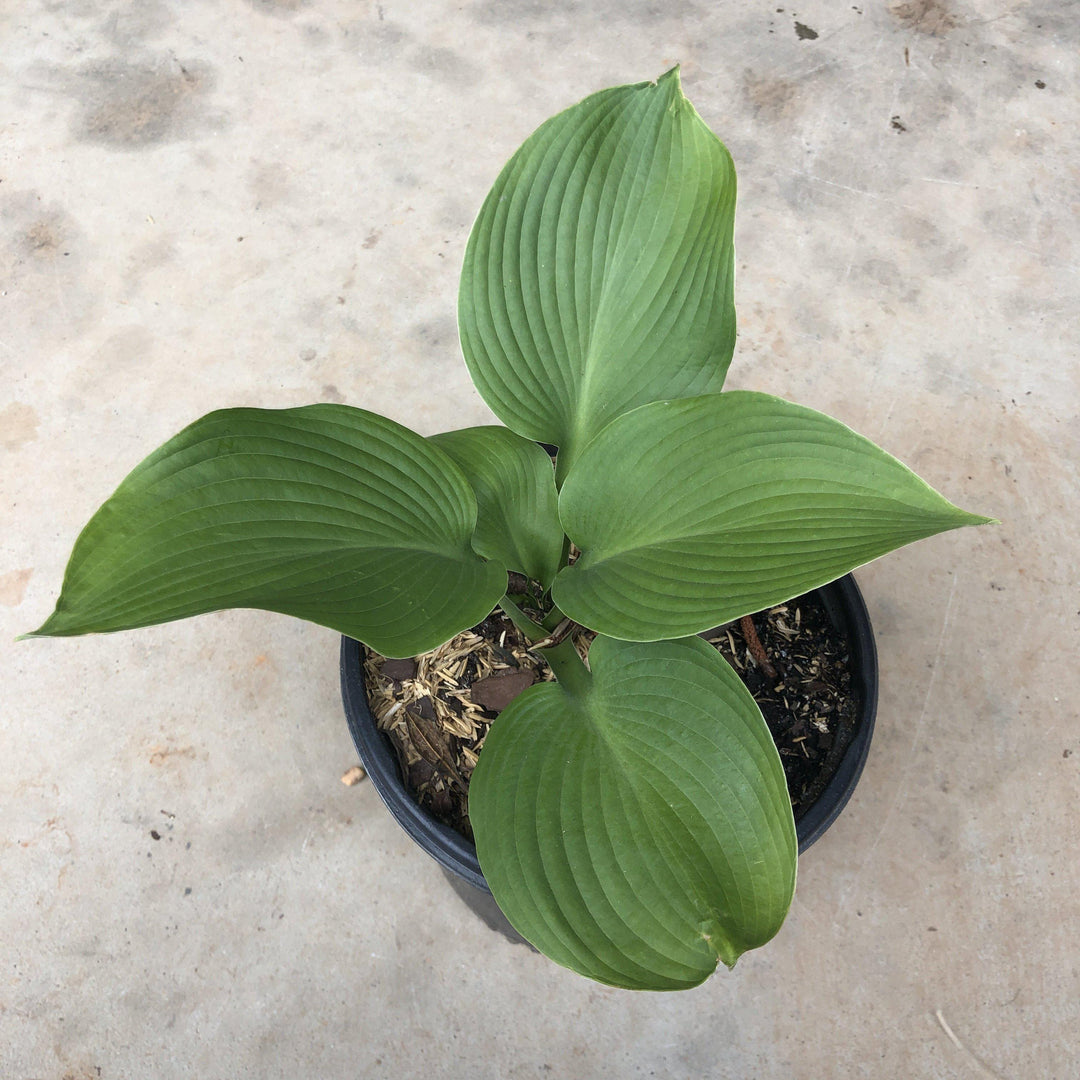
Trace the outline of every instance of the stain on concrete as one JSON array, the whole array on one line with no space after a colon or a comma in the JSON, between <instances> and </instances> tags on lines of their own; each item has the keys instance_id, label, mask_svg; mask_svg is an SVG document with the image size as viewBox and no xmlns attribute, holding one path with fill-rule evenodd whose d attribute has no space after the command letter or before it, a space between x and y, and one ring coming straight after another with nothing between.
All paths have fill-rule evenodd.
<instances>
[{"instance_id":1,"label":"stain on concrete","mask_svg":"<svg viewBox=\"0 0 1080 1080\"><path fill-rule=\"evenodd\" d=\"M367 235L360 245L364 249L369 250L375 247L381 238L382 234L380 230L372 229Z\"/></svg>"},{"instance_id":2,"label":"stain on concrete","mask_svg":"<svg viewBox=\"0 0 1080 1080\"><path fill-rule=\"evenodd\" d=\"M631 20L643 22L690 18L705 14L700 5L687 0L667 0L663 2L655 0L615 0L605 5L601 13L601 19L621 18L627 21Z\"/></svg>"},{"instance_id":3,"label":"stain on concrete","mask_svg":"<svg viewBox=\"0 0 1080 1080\"><path fill-rule=\"evenodd\" d=\"M0 447L6 450L15 450L36 439L39 420L37 413L31 406L20 402L14 402L0 411Z\"/></svg>"},{"instance_id":4,"label":"stain on concrete","mask_svg":"<svg viewBox=\"0 0 1080 1080\"><path fill-rule=\"evenodd\" d=\"M377 64L388 63L400 56L405 46L411 39L409 32L398 24L388 20L365 20L355 22L344 29L344 36L367 62Z\"/></svg>"},{"instance_id":5,"label":"stain on concrete","mask_svg":"<svg viewBox=\"0 0 1080 1080\"><path fill-rule=\"evenodd\" d=\"M414 67L418 70L432 76L449 85L461 85L476 81L477 72L473 65L461 55L453 50L445 47L423 46L415 51L411 59Z\"/></svg>"},{"instance_id":6,"label":"stain on concrete","mask_svg":"<svg viewBox=\"0 0 1080 1080\"><path fill-rule=\"evenodd\" d=\"M472 6L471 13L476 21L487 24L510 25L526 20L549 21L552 16L591 16L594 22L602 24L616 21L641 23L680 20L704 15L702 7L691 0L609 0L603 3L585 3L580 0L484 0Z\"/></svg>"},{"instance_id":7,"label":"stain on concrete","mask_svg":"<svg viewBox=\"0 0 1080 1080\"><path fill-rule=\"evenodd\" d=\"M39 257L54 257L62 244L62 233L55 227L54 223L46 219L41 219L33 224L23 235L22 239L23 249Z\"/></svg>"},{"instance_id":8,"label":"stain on concrete","mask_svg":"<svg viewBox=\"0 0 1080 1080\"><path fill-rule=\"evenodd\" d=\"M194 747L190 745L177 746L173 745L154 745L150 747L147 761L154 766L160 766L171 764L179 759L191 760L196 758L196 752Z\"/></svg>"},{"instance_id":9,"label":"stain on concrete","mask_svg":"<svg viewBox=\"0 0 1080 1080\"><path fill-rule=\"evenodd\" d=\"M81 141L122 149L136 150L190 136L205 118L206 100L215 82L214 70L202 61L182 60L170 56L138 61L113 58L84 66L75 77L71 88L82 104L73 134Z\"/></svg>"},{"instance_id":10,"label":"stain on concrete","mask_svg":"<svg viewBox=\"0 0 1080 1080\"><path fill-rule=\"evenodd\" d=\"M321 400L336 403L345 403L345 397L335 384L326 384L322 387L321 394Z\"/></svg>"},{"instance_id":11,"label":"stain on concrete","mask_svg":"<svg viewBox=\"0 0 1080 1080\"><path fill-rule=\"evenodd\" d=\"M416 324L411 328L410 336L427 347L438 349L456 345L458 338L457 320L452 316L440 316Z\"/></svg>"},{"instance_id":12,"label":"stain on concrete","mask_svg":"<svg viewBox=\"0 0 1080 1080\"><path fill-rule=\"evenodd\" d=\"M959 19L945 0L902 0L890 5L887 10L903 29L926 35L938 37L944 36L959 25Z\"/></svg>"},{"instance_id":13,"label":"stain on concrete","mask_svg":"<svg viewBox=\"0 0 1080 1080\"><path fill-rule=\"evenodd\" d=\"M248 188L253 197L255 209L270 208L291 202L294 193L292 170L288 165L278 162L253 162L248 179Z\"/></svg>"},{"instance_id":14,"label":"stain on concrete","mask_svg":"<svg viewBox=\"0 0 1080 1080\"><path fill-rule=\"evenodd\" d=\"M133 324L117 329L94 353L90 363L95 379L111 374L120 372L144 364L154 345L154 338L142 324Z\"/></svg>"},{"instance_id":15,"label":"stain on concrete","mask_svg":"<svg viewBox=\"0 0 1080 1080\"><path fill-rule=\"evenodd\" d=\"M959 396L967 397L978 395L982 389L979 378L974 374L969 363L963 359L958 362L955 356L934 350L925 353L918 361L926 374L925 386L928 392L943 399L955 399ZM921 448L913 453L910 466L918 472L928 456L942 451L937 447Z\"/></svg>"},{"instance_id":16,"label":"stain on concrete","mask_svg":"<svg viewBox=\"0 0 1080 1080\"><path fill-rule=\"evenodd\" d=\"M71 400L78 402L91 401L130 400L131 395L142 393L152 384L146 374L153 355L154 338L142 324L131 324L116 329L85 359L71 372L69 387ZM172 378L183 379L178 370L169 369L153 377L152 385L160 387L163 381Z\"/></svg>"},{"instance_id":17,"label":"stain on concrete","mask_svg":"<svg viewBox=\"0 0 1080 1080\"><path fill-rule=\"evenodd\" d=\"M743 95L755 117L768 121L775 121L791 117L799 111L801 105L798 85L791 80L760 75L749 69L744 73L743 86Z\"/></svg>"},{"instance_id":18,"label":"stain on concrete","mask_svg":"<svg viewBox=\"0 0 1080 1080\"><path fill-rule=\"evenodd\" d=\"M95 309L96 299L85 276L84 238L81 229L63 206L54 202L46 203L38 192L31 190L6 190L7 184L0 187L0 288L0 322L5 340L17 340L25 332L40 343L56 335L65 337L82 330Z\"/></svg>"},{"instance_id":19,"label":"stain on concrete","mask_svg":"<svg viewBox=\"0 0 1080 1080\"><path fill-rule=\"evenodd\" d=\"M979 97L971 93L962 82L955 83L944 80L939 80L914 92L907 112L902 118L907 126L926 135L931 124L945 123L951 126L960 123L977 124L981 108ZM950 41L939 41L929 51L935 65L947 63L955 53L955 47ZM972 157L977 158L983 150L973 142L970 146Z\"/></svg>"},{"instance_id":20,"label":"stain on concrete","mask_svg":"<svg viewBox=\"0 0 1080 1080\"><path fill-rule=\"evenodd\" d=\"M582 6L580 0L486 0L474 5L471 12L476 21L489 24L510 24L526 19L542 19L554 15L572 15L578 13Z\"/></svg>"},{"instance_id":21,"label":"stain on concrete","mask_svg":"<svg viewBox=\"0 0 1080 1080\"><path fill-rule=\"evenodd\" d=\"M33 192L11 194L10 199L4 199L4 221L11 231L12 241L10 253L20 264L41 266L51 264L62 258L70 258L75 237L70 219L64 210L55 204L43 207L39 196Z\"/></svg>"},{"instance_id":22,"label":"stain on concrete","mask_svg":"<svg viewBox=\"0 0 1080 1080\"><path fill-rule=\"evenodd\" d=\"M1017 37L1022 40L1026 36L1038 31L1038 40L1045 41L1062 40L1071 41L1076 31L1076 13L1074 5L1043 2L1016 6L1009 11L1009 18L1018 20L1025 24Z\"/></svg>"},{"instance_id":23,"label":"stain on concrete","mask_svg":"<svg viewBox=\"0 0 1080 1080\"><path fill-rule=\"evenodd\" d=\"M907 216L901 220L899 232L901 238L919 249L919 265L923 271L938 276L947 276L955 273L965 265L971 252L963 243L950 243L934 222L922 216Z\"/></svg>"},{"instance_id":24,"label":"stain on concrete","mask_svg":"<svg viewBox=\"0 0 1080 1080\"><path fill-rule=\"evenodd\" d=\"M27 585L33 574L33 568L24 568L0 575L0 604L9 607L15 607L22 603Z\"/></svg>"},{"instance_id":25,"label":"stain on concrete","mask_svg":"<svg viewBox=\"0 0 1080 1080\"><path fill-rule=\"evenodd\" d=\"M122 49L129 49L136 43L159 36L173 24L175 17L168 5L157 0L141 0L121 7L109 13L102 25L102 31L105 38Z\"/></svg>"},{"instance_id":26,"label":"stain on concrete","mask_svg":"<svg viewBox=\"0 0 1080 1080\"><path fill-rule=\"evenodd\" d=\"M248 4L256 10L278 16L290 16L307 7L309 0L247 0Z\"/></svg>"},{"instance_id":27,"label":"stain on concrete","mask_svg":"<svg viewBox=\"0 0 1080 1080\"><path fill-rule=\"evenodd\" d=\"M331 33L323 26L311 21L302 24L301 29L304 39L304 44L309 47L318 48L330 45L332 41Z\"/></svg>"},{"instance_id":28,"label":"stain on concrete","mask_svg":"<svg viewBox=\"0 0 1080 1080\"><path fill-rule=\"evenodd\" d=\"M50 14L61 13L70 18L90 19L100 15L103 4L98 0L40 0L39 7Z\"/></svg>"},{"instance_id":29,"label":"stain on concrete","mask_svg":"<svg viewBox=\"0 0 1080 1080\"><path fill-rule=\"evenodd\" d=\"M906 277L894 261L882 258L870 258L861 265L861 276L880 285L889 293L908 304L913 303L918 299L920 292L919 285Z\"/></svg>"},{"instance_id":30,"label":"stain on concrete","mask_svg":"<svg viewBox=\"0 0 1080 1080\"><path fill-rule=\"evenodd\" d=\"M152 272L168 265L177 257L178 251L174 238L171 233L163 233L137 246L125 260L124 279L125 288L132 293L139 293L146 284L148 277Z\"/></svg>"},{"instance_id":31,"label":"stain on concrete","mask_svg":"<svg viewBox=\"0 0 1080 1080\"><path fill-rule=\"evenodd\" d=\"M810 27L800 22L794 21L794 28L796 35L799 40L816 40L819 36L818 32Z\"/></svg>"}]
</instances>

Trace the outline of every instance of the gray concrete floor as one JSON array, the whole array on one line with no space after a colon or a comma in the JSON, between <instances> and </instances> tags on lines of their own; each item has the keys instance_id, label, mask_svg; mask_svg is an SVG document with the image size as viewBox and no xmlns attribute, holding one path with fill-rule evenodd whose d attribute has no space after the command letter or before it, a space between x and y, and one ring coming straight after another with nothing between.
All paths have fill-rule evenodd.
<instances>
[{"instance_id":1,"label":"gray concrete floor","mask_svg":"<svg viewBox=\"0 0 1080 1080\"><path fill-rule=\"evenodd\" d=\"M387 1077L1075 1078L1080 1058L1078 609L1077 121L1077 9L1057 0L916 0L885 4L617 0L251 0L248 4L26 0L0 12L0 665L0 1078ZM488 420L458 355L454 316L457 273L471 219L502 162L539 121L597 88L656 76L680 59L687 93L729 146L739 167L739 342L730 385L771 391L832 413L901 457L956 501L1003 523L922 542L860 571L883 662L879 728L863 782L841 820L803 860L794 911L776 942L688 994L630 994L592 985L488 930L390 819L370 786L338 782L354 758L337 699L335 635L285 618L238 611L128 635L12 644L49 613L77 530L130 467L183 424L218 406L344 401L381 411L426 433Z\"/></svg>"}]
</instances>

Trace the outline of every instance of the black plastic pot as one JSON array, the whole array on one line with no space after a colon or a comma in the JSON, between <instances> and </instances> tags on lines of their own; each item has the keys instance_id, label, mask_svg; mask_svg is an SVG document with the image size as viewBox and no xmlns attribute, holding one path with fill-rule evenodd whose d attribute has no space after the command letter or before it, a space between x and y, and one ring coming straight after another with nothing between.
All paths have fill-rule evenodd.
<instances>
[{"instance_id":1,"label":"black plastic pot","mask_svg":"<svg viewBox=\"0 0 1080 1080\"><path fill-rule=\"evenodd\" d=\"M864 601L852 575L848 575L814 591L824 607L833 625L845 634L849 645L852 681L851 688L856 700L856 719L853 737L830 780L819 797L796 822L800 854L816 842L836 819L850 798L862 773L869 751L875 722L878 694L878 662L872 626Z\"/></svg>"},{"instance_id":2,"label":"black plastic pot","mask_svg":"<svg viewBox=\"0 0 1080 1080\"><path fill-rule=\"evenodd\" d=\"M368 704L363 677L362 645L351 639L343 637L340 658L341 688L348 726L364 767L389 810L409 835L443 867L477 889L490 893L478 862L474 845L454 830L431 816L417 804L405 788L389 737L378 730ZM796 823L800 854L816 841L829 827L847 803L863 770L873 733L878 691L878 670L875 644L868 612L851 574L814 591L834 624L848 639L852 669L852 688L858 707L854 734L834 774L818 798Z\"/></svg>"},{"instance_id":3,"label":"black plastic pot","mask_svg":"<svg viewBox=\"0 0 1080 1080\"><path fill-rule=\"evenodd\" d=\"M490 893L481 871L473 843L420 807L405 787L398 762L389 737L378 730L368 702L363 675L363 646L353 639L342 637L340 660L342 697L350 733L368 776L391 813L410 836L445 869L458 876L477 889Z\"/></svg>"}]
</instances>

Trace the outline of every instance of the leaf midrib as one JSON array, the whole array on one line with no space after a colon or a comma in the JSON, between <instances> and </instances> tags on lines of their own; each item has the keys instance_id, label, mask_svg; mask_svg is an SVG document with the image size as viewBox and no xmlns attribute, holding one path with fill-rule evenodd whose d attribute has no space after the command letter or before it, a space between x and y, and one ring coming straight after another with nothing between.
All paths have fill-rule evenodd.
<instances>
[{"instance_id":1,"label":"leaf midrib","mask_svg":"<svg viewBox=\"0 0 1080 1080\"><path fill-rule=\"evenodd\" d=\"M596 547L583 549L581 556L573 566L565 567L563 572L577 568L583 571L595 569L613 560L627 556L690 542L705 542L719 545L736 542L731 539L760 532L763 528L776 529L770 518L779 518L789 522L791 530L798 530L798 520L790 506L781 506L769 514L750 522L721 527L688 528L673 535L666 535L661 538L643 540L603 549L599 555ZM903 520L909 515L896 508L910 506L875 493L875 499L895 509L893 514L883 513L881 508L873 510L873 520L884 525L887 516ZM869 498L857 509L862 516L867 516ZM853 508L837 507L849 515L846 520L850 522ZM744 503L725 512L737 512ZM786 495L776 495L772 499L785 499ZM755 504L759 505L769 500L757 500ZM784 543L773 539L773 543Z\"/></svg>"}]
</instances>

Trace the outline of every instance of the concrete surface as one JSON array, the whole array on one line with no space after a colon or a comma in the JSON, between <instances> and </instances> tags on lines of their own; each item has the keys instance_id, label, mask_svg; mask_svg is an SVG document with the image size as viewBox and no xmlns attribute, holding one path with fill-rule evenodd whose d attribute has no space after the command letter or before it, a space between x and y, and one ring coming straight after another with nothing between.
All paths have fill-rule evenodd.
<instances>
[{"instance_id":1,"label":"concrete surface","mask_svg":"<svg viewBox=\"0 0 1080 1080\"><path fill-rule=\"evenodd\" d=\"M0 1076L4 1080L295 1077L1075 1078L1080 1058L1078 609L1077 124L1078 12L1056 0L907 0L901 4L671 0L262 0L245 3L25 0L0 12L0 665ZM379 410L428 433L488 419L457 355L454 314L457 273L471 219L503 160L549 114L604 86L656 76L681 59L686 92L731 148L739 169L739 344L730 385L773 391L832 413L886 446L963 506L1000 517L1002 525L930 539L861 571L883 666L878 733L861 787L838 824L803 860L794 911L777 941L691 993L668 996L603 990L490 932L389 818L369 784L347 789L338 778L354 760L337 697L335 636L288 619L243 611L110 638L12 643L49 613L77 530L132 465L182 425L216 406L342 400Z\"/></svg>"}]
</instances>

